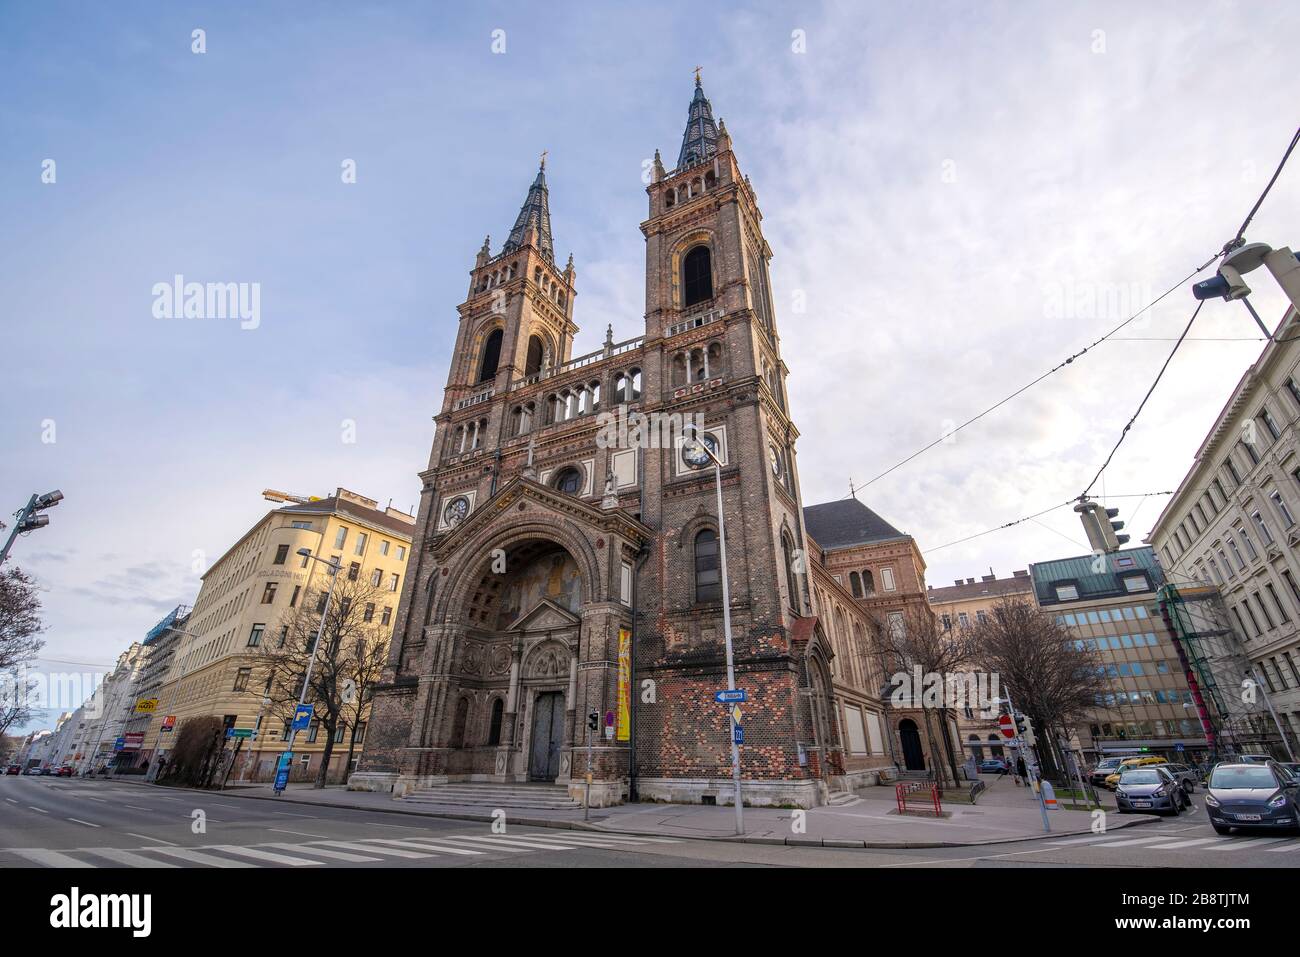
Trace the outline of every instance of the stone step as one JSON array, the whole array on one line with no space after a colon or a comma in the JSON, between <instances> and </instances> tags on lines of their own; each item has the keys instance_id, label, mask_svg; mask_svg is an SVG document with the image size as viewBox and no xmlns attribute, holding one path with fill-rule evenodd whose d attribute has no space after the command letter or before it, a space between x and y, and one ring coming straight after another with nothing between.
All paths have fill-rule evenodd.
<instances>
[{"instance_id":1,"label":"stone step","mask_svg":"<svg viewBox=\"0 0 1300 957\"><path fill-rule=\"evenodd\" d=\"M832 791L828 796L827 806L844 806L859 803L861 799L851 792L847 791Z\"/></svg>"},{"instance_id":2,"label":"stone step","mask_svg":"<svg viewBox=\"0 0 1300 957\"><path fill-rule=\"evenodd\" d=\"M543 809L575 809L583 807L580 803L571 799L566 787L554 785L525 785L497 784L485 782L466 782L432 786L417 790L406 796L404 800L412 803L485 807L501 807Z\"/></svg>"}]
</instances>

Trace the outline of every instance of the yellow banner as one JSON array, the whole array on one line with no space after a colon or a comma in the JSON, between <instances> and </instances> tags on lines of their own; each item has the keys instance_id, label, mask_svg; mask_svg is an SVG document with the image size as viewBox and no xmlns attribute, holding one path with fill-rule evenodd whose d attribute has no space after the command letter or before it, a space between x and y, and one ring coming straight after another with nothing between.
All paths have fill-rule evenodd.
<instances>
[{"instance_id":1,"label":"yellow banner","mask_svg":"<svg viewBox=\"0 0 1300 957\"><path fill-rule=\"evenodd\" d=\"M618 638L617 708L616 713L616 740L621 741L629 741L631 720L630 715L631 647L631 633L629 629L620 628Z\"/></svg>"},{"instance_id":2,"label":"yellow banner","mask_svg":"<svg viewBox=\"0 0 1300 957\"><path fill-rule=\"evenodd\" d=\"M137 700L135 708L135 713L151 713L157 710L159 698L146 698Z\"/></svg>"}]
</instances>

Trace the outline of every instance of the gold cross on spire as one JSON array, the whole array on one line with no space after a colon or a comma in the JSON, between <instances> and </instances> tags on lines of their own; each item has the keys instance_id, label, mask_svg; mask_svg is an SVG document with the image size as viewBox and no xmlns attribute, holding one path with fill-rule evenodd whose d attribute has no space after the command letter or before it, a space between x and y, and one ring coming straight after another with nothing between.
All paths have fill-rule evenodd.
<instances>
[{"instance_id":1,"label":"gold cross on spire","mask_svg":"<svg viewBox=\"0 0 1300 957\"><path fill-rule=\"evenodd\" d=\"M702 67L697 65L694 69L694 76L696 84L699 85L701 81L701 73Z\"/></svg>"},{"instance_id":2,"label":"gold cross on spire","mask_svg":"<svg viewBox=\"0 0 1300 957\"><path fill-rule=\"evenodd\" d=\"M540 161L540 168L544 170L547 156L549 151L545 150L541 152Z\"/></svg>"}]
</instances>

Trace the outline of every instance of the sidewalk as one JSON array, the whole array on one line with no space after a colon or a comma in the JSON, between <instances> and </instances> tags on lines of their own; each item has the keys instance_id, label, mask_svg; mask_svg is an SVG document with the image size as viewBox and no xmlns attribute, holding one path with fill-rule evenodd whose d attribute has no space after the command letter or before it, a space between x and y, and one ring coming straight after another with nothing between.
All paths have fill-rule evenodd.
<instances>
[{"instance_id":1,"label":"sidewalk","mask_svg":"<svg viewBox=\"0 0 1300 957\"><path fill-rule=\"evenodd\" d=\"M945 804L942 809L951 815L941 819L897 815L893 787L873 787L857 792L858 803L797 812L789 809L744 808L745 837L734 835L734 807L640 803L591 810L589 820L584 822L582 810L504 809L507 822L512 825L599 830L629 834L806 846L885 848L932 848L988 845L1091 833L1092 815L1087 810L1048 811L1051 833L1044 833L1038 802L1030 790L1015 787L1009 779L994 780L975 805ZM309 784L292 784L279 799L268 785L230 786L221 796L480 822L493 821L491 812L482 806L406 804L385 794L347 791L341 784L317 790ZM1105 823L1108 831L1158 821L1155 815L1117 815L1112 810ZM795 814L803 813L803 831L794 832Z\"/></svg>"}]
</instances>

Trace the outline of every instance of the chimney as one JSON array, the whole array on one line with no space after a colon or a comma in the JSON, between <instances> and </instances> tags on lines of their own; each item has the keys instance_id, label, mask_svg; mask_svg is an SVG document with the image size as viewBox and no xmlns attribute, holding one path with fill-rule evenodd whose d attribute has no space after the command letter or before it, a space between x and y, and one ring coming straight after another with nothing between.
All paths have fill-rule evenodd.
<instances>
[{"instance_id":1,"label":"chimney","mask_svg":"<svg viewBox=\"0 0 1300 957\"><path fill-rule=\"evenodd\" d=\"M996 580L996 576L992 574L981 576L981 582L990 582Z\"/></svg>"},{"instance_id":2,"label":"chimney","mask_svg":"<svg viewBox=\"0 0 1300 957\"><path fill-rule=\"evenodd\" d=\"M1026 578L1030 576L1027 570L1014 570L1013 573L1013 577L1018 578Z\"/></svg>"},{"instance_id":3,"label":"chimney","mask_svg":"<svg viewBox=\"0 0 1300 957\"><path fill-rule=\"evenodd\" d=\"M976 580L972 577L966 579L966 584L974 584Z\"/></svg>"},{"instance_id":4,"label":"chimney","mask_svg":"<svg viewBox=\"0 0 1300 957\"><path fill-rule=\"evenodd\" d=\"M954 580L954 586L960 586L964 583L962 579L958 579Z\"/></svg>"}]
</instances>

